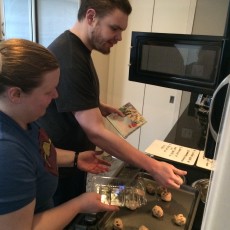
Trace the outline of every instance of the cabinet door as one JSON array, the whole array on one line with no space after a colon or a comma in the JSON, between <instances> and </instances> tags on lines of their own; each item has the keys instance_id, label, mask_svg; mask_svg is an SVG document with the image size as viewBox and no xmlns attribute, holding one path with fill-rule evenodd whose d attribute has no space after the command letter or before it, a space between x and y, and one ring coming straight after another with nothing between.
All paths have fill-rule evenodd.
<instances>
[{"instance_id":1,"label":"cabinet door","mask_svg":"<svg viewBox=\"0 0 230 230\"><path fill-rule=\"evenodd\" d=\"M156 86L146 85L144 101L143 112L143 116L146 118L147 122L141 129L141 132L139 148L141 151L145 151L145 150L155 139L164 140L167 135L177 120L178 119L181 99L181 91L178 90L161 87Z\"/></svg>"},{"instance_id":2,"label":"cabinet door","mask_svg":"<svg viewBox=\"0 0 230 230\"><path fill-rule=\"evenodd\" d=\"M192 33L194 34L209 35L221 36L225 35L225 26L228 25L229 4L230 0L218 0L220 1L212 0L197 0L197 4Z\"/></svg>"},{"instance_id":3,"label":"cabinet door","mask_svg":"<svg viewBox=\"0 0 230 230\"><path fill-rule=\"evenodd\" d=\"M153 15L152 32L172 33L187 34L191 34L195 15L196 5L197 0L172 0L174 1L168 0L155 0L155 3Z\"/></svg>"},{"instance_id":4,"label":"cabinet door","mask_svg":"<svg viewBox=\"0 0 230 230\"><path fill-rule=\"evenodd\" d=\"M141 133L139 147L140 150L144 151L155 139L164 140L167 135L179 117L179 113L181 105L182 90L179 90L159 87L152 85L146 85L144 100L143 105L143 116L147 119L148 123L141 128ZM192 26L195 12L196 0L177 0L173 1L169 0L155 0L154 8L153 13L153 18L151 32L176 33L191 34L192 30Z\"/></svg>"}]
</instances>

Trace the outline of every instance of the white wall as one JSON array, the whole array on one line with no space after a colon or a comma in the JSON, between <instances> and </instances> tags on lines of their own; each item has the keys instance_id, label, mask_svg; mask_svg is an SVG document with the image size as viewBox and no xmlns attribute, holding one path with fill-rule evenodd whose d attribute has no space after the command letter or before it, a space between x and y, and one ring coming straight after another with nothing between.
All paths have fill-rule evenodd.
<instances>
[{"instance_id":1,"label":"white wall","mask_svg":"<svg viewBox=\"0 0 230 230\"><path fill-rule=\"evenodd\" d=\"M109 76L108 85L108 102L118 107L129 101L133 103L136 108L142 113L147 120L147 123L139 130L128 137L128 141L143 151L149 146L154 139L164 139L178 118L182 91L139 83L128 81L129 67L129 60L130 50L131 32L136 31L176 33L191 33L193 18L195 10L195 0L147 0L143 1L135 0L130 0L133 10L129 18L129 24L127 29L123 34L123 41L114 47L110 56ZM175 96L175 101L173 104L169 103L170 96Z\"/></svg>"},{"instance_id":2,"label":"white wall","mask_svg":"<svg viewBox=\"0 0 230 230\"><path fill-rule=\"evenodd\" d=\"M109 63L109 55L104 55L98 52L94 51L92 53L92 58L94 62L95 67L98 74L99 79L100 83L100 100L105 103L107 102L108 86L108 81Z\"/></svg>"}]
</instances>

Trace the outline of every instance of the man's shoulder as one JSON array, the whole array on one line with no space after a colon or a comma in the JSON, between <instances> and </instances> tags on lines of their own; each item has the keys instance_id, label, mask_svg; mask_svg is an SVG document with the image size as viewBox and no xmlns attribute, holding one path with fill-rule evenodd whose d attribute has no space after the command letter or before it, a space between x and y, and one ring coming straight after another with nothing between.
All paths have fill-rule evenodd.
<instances>
[{"instance_id":1,"label":"man's shoulder","mask_svg":"<svg viewBox=\"0 0 230 230\"><path fill-rule=\"evenodd\" d=\"M52 51L55 51L57 48L60 49L63 47L64 48L66 48L66 44L68 43L68 30L67 30L61 34L56 38L53 41L47 48Z\"/></svg>"},{"instance_id":2,"label":"man's shoulder","mask_svg":"<svg viewBox=\"0 0 230 230\"><path fill-rule=\"evenodd\" d=\"M64 32L55 39L48 47L48 48L57 58L61 63L64 62L64 63L69 62L67 63L71 62L71 59L73 59L77 58L79 62L83 57L84 60L84 57L88 57L90 54L85 47L79 38L68 30L67 30Z\"/></svg>"}]
</instances>

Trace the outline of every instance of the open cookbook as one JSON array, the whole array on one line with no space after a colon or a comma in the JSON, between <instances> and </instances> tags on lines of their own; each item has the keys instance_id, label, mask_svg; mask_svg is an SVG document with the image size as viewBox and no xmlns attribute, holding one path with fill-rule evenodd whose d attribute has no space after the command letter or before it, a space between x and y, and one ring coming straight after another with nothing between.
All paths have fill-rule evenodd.
<instances>
[{"instance_id":1,"label":"open cookbook","mask_svg":"<svg viewBox=\"0 0 230 230\"><path fill-rule=\"evenodd\" d=\"M106 117L107 119L113 126L123 138L127 138L129 135L140 127L147 122L145 119L130 102L128 102L120 108L119 108L125 116L126 117L122 117L115 113L113 113L109 115Z\"/></svg>"}]
</instances>

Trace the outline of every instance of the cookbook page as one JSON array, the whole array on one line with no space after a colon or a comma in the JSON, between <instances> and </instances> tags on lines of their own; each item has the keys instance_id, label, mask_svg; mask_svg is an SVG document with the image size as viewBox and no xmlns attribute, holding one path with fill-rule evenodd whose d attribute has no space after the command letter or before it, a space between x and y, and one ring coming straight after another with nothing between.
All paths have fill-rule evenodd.
<instances>
[{"instance_id":1,"label":"cookbook page","mask_svg":"<svg viewBox=\"0 0 230 230\"><path fill-rule=\"evenodd\" d=\"M114 113L111 114L106 117L107 119L113 126L123 138L127 138L129 135L140 127L147 122L145 119L130 102L128 102L120 108L119 108L125 116L123 117L119 116L118 114Z\"/></svg>"}]
</instances>

